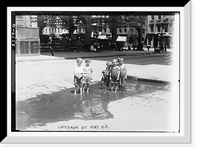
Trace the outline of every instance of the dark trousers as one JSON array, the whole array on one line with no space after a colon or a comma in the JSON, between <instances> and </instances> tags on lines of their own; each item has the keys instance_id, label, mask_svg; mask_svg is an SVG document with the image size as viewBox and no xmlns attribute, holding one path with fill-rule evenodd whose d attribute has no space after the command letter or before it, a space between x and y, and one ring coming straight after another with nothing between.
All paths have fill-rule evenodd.
<instances>
[{"instance_id":1,"label":"dark trousers","mask_svg":"<svg viewBox=\"0 0 200 152\"><path fill-rule=\"evenodd\" d=\"M54 56L54 52L53 48L50 48L51 52L51 55Z\"/></svg>"}]
</instances>

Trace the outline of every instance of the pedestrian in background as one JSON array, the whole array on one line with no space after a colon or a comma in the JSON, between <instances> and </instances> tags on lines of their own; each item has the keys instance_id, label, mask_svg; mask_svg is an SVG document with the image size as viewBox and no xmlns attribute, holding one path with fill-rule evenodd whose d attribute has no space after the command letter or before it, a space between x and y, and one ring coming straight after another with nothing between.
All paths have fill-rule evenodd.
<instances>
[{"instance_id":1,"label":"pedestrian in background","mask_svg":"<svg viewBox=\"0 0 200 152\"><path fill-rule=\"evenodd\" d=\"M96 52L97 51L93 44L90 46L90 51L92 52Z\"/></svg>"},{"instance_id":2,"label":"pedestrian in background","mask_svg":"<svg viewBox=\"0 0 200 152\"><path fill-rule=\"evenodd\" d=\"M53 39L50 35L49 39L49 43L48 41L50 47L51 55L54 56L54 47L53 49L54 45Z\"/></svg>"}]
</instances>

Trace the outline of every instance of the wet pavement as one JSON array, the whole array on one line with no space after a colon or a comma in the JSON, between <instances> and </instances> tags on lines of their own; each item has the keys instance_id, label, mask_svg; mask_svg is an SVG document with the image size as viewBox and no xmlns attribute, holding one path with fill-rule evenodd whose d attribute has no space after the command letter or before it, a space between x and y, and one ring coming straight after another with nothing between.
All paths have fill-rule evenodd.
<instances>
[{"instance_id":1,"label":"wet pavement","mask_svg":"<svg viewBox=\"0 0 200 152\"><path fill-rule=\"evenodd\" d=\"M79 119L87 121L88 120L97 120L114 119L114 115L108 110L108 104L112 102L118 101L127 97L135 96L152 92L160 90L168 91L164 89L165 86L161 84L142 82L135 81L131 79L127 81L126 90L124 91L113 92L102 90L100 88L100 83L96 83L90 86L91 90L89 93L85 92L81 95L79 94L75 95L73 94L74 88L65 89L60 91L49 94L45 94L37 95L37 97L27 99L24 101L18 101L16 104L16 130L26 130L26 128L36 126L34 127L44 126L48 123L52 123L62 121L76 120ZM136 104L143 104L142 102ZM154 105L149 104L150 107Z\"/></svg>"}]
</instances>

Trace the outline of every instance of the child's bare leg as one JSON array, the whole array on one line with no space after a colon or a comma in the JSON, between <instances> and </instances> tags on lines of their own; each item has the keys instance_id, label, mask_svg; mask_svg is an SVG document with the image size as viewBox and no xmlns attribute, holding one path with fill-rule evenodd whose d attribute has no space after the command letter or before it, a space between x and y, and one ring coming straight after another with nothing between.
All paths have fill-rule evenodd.
<instances>
[{"instance_id":1,"label":"child's bare leg","mask_svg":"<svg viewBox=\"0 0 200 152\"><path fill-rule=\"evenodd\" d=\"M80 94L82 94L83 90L82 86L81 88L80 86Z\"/></svg>"},{"instance_id":2,"label":"child's bare leg","mask_svg":"<svg viewBox=\"0 0 200 152\"><path fill-rule=\"evenodd\" d=\"M83 83L84 85L83 79L81 79L79 84L80 94L84 93L83 92L83 88L84 86Z\"/></svg>"},{"instance_id":3,"label":"child's bare leg","mask_svg":"<svg viewBox=\"0 0 200 152\"><path fill-rule=\"evenodd\" d=\"M77 81L75 75L74 77L74 84L75 88L74 93L75 95L77 91Z\"/></svg>"},{"instance_id":4,"label":"child's bare leg","mask_svg":"<svg viewBox=\"0 0 200 152\"><path fill-rule=\"evenodd\" d=\"M120 80L119 87L121 91L123 90L124 82L124 77L122 76L121 75Z\"/></svg>"},{"instance_id":5,"label":"child's bare leg","mask_svg":"<svg viewBox=\"0 0 200 152\"><path fill-rule=\"evenodd\" d=\"M109 91L110 81L109 75L106 80L106 83L107 91Z\"/></svg>"},{"instance_id":6,"label":"child's bare leg","mask_svg":"<svg viewBox=\"0 0 200 152\"><path fill-rule=\"evenodd\" d=\"M111 91L113 91L113 82L111 85Z\"/></svg>"},{"instance_id":7,"label":"child's bare leg","mask_svg":"<svg viewBox=\"0 0 200 152\"><path fill-rule=\"evenodd\" d=\"M87 83L87 92L89 92L89 83Z\"/></svg>"},{"instance_id":8,"label":"child's bare leg","mask_svg":"<svg viewBox=\"0 0 200 152\"><path fill-rule=\"evenodd\" d=\"M115 93L118 89L118 83L115 83Z\"/></svg>"},{"instance_id":9,"label":"child's bare leg","mask_svg":"<svg viewBox=\"0 0 200 152\"><path fill-rule=\"evenodd\" d=\"M103 76L101 79L101 90L102 90L105 83L105 78Z\"/></svg>"},{"instance_id":10,"label":"child's bare leg","mask_svg":"<svg viewBox=\"0 0 200 152\"><path fill-rule=\"evenodd\" d=\"M83 85L82 92L86 91L85 90L86 84L84 83Z\"/></svg>"},{"instance_id":11,"label":"child's bare leg","mask_svg":"<svg viewBox=\"0 0 200 152\"><path fill-rule=\"evenodd\" d=\"M82 102L83 98L82 94L80 94L80 95L80 99Z\"/></svg>"},{"instance_id":12,"label":"child's bare leg","mask_svg":"<svg viewBox=\"0 0 200 152\"><path fill-rule=\"evenodd\" d=\"M77 92L77 86L75 86L74 94L78 93Z\"/></svg>"},{"instance_id":13,"label":"child's bare leg","mask_svg":"<svg viewBox=\"0 0 200 152\"><path fill-rule=\"evenodd\" d=\"M109 91L109 85L105 86L107 87L107 91Z\"/></svg>"}]
</instances>

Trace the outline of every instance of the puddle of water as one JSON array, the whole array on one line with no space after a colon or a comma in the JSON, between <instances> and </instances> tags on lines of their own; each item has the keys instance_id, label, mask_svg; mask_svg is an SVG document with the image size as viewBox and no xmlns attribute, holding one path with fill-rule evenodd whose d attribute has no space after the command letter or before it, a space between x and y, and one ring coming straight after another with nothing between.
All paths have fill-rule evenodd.
<instances>
[{"instance_id":1,"label":"puddle of water","mask_svg":"<svg viewBox=\"0 0 200 152\"><path fill-rule=\"evenodd\" d=\"M42 126L48 123L61 121L65 121L73 119L81 119L85 120L98 119L106 119L113 118L113 116L107 109L108 103L116 101L129 96L133 96L137 94L143 94L148 93L152 91L158 90L162 90L164 88L162 84L157 84L137 82L132 80L127 80L126 91L112 92L104 90L100 90L100 83L97 83L90 86L90 93L84 92L81 96L80 94L74 95L73 92L73 88L64 90L50 94L46 94L40 95L35 98L28 99L24 101L18 101L16 105L16 130L23 130L31 126Z\"/></svg>"}]
</instances>

